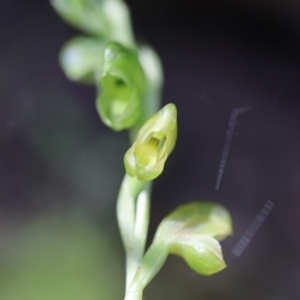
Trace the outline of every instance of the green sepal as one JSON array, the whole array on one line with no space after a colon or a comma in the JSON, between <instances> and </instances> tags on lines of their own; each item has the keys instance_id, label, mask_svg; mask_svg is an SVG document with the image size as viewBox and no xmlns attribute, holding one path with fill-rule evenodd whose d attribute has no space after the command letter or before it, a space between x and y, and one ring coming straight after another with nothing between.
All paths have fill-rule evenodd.
<instances>
[{"instance_id":1,"label":"green sepal","mask_svg":"<svg viewBox=\"0 0 300 300\"><path fill-rule=\"evenodd\" d=\"M163 74L162 65L159 56L155 51L153 48L146 44L142 44L138 49L138 53L140 61L145 73L148 83L151 87L151 88L158 89L160 90L163 82Z\"/></svg>"},{"instance_id":2,"label":"green sepal","mask_svg":"<svg viewBox=\"0 0 300 300\"><path fill-rule=\"evenodd\" d=\"M109 42L105 48L104 53L103 68L99 79L101 92L97 97L96 102L96 106L103 122L108 126L117 131L132 127L140 117L142 109L142 97L143 97L146 84L145 76L142 68L140 64L136 53L116 42Z\"/></svg>"},{"instance_id":3,"label":"green sepal","mask_svg":"<svg viewBox=\"0 0 300 300\"><path fill-rule=\"evenodd\" d=\"M103 9L103 6L106 0L50 0L50 2L59 15L66 21L72 25L88 33L98 36L109 36L109 25L106 19L105 13Z\"/></svg>"},{"instance_id":4,"label":"green sepal","mask_svg":"<svg viewBox=\"0 0 300 300\"><path fill-rule=\"evenodd\" d=\"M232 224L230 215L224 207L216 203L207 201L205 202L193 202L181 205L163 219L158 228L152 243L144 257L141 266L141 284L145 287L158 272L167 258L168 254L174 254L183 258L189 266L193 270L200 274L208 276L218 272L225 268L226 264L223 258L221 247L218 241L225 238L232 233Z\"/></svg>"},{"instance_id":5,"label":"green sepal","mask_svg":"<svg viewBox=\"0 0 300 300\"><path fill-rule=\"evenodd\" d=\"M172 151L175 145L177 137L177 112L175 104L170 103L165 106L158 112L151 117L141 128L138 133L135 141L132 146L125 154L124 161L126 171L130 176L137 177L138 180L145 181L151 180L157 177L162 173L166 159Z\"/></svg>"},{"instance_id":6,"label":"green sepal","mask_svg":"<svg viewBox=\"0 0 300 300\"><path fill-rule=\"evenodd\" d=\"M89 34L111 40L115 40L129 46L134 44L130 22L130 14L126 4L120 0L50 0L50 2L59 15L66 21L73 26L86 32Z\"/></svg>"},{"instance_id":7,"label":"green sepal","mask_svg":"<svg viewBox=\"0 0 300 300\"><path fill-rule=\"evenodd\" d=\"M102 67L103 61L103 53L106 42L99 38L88 37L82 36L78 36L68 41L63 47L60 54L59 58L60 64L64 72L69 79L73 81L78 81L91 84L95 82L95 71L100 72Z\"/></svg>"}]
</instances>

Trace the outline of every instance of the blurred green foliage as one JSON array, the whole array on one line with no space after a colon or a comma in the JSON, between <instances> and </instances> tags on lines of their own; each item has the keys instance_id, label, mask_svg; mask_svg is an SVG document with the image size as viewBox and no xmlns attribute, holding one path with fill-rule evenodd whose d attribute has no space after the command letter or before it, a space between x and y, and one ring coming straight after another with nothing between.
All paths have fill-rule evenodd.
<instances>
[{"instance_id":1,"label":"blurred green foliage","mask_svg":"<svg viewBox=\"0 0 300 300\"><path fill-rule=\"evenodd\" d=\"M48 215L35 221L23 230L20 238L14 244L12 251L1 256L0 267L0 299L11 300L69 300L81 300L122 299L122 293L123 271L114 247L104 234L93 224L87 219L75 213L68 217L64 217L64 221L54 215Z\"/></svg>"}]
</instances>

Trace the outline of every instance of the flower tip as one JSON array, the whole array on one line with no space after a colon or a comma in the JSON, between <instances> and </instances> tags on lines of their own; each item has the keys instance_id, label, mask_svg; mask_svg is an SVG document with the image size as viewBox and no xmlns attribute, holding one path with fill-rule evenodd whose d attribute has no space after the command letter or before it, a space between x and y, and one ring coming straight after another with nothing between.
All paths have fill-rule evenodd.
<instances>
[{"instance_id":1,"label":"flower tip","mask_svg":"<svg viewBox=\"0 0 300 300\"><path fill-rule=\"evenodd\" d=\"M162 110L168 110L169 112L169 113L177 115L177 109L175 104L173 103L169 103L163 107Z\"/></svg>"},{"instance_id":2,"label":"flower tip","mask_svg":"<svg viewBox=\"0 0 300 300\"><path fill-rule=\"evenodd\" d=\"M165 115L167 118L176 120L177 118L177 109L175 105L176 104L170 103L166 105L160 110L162 111L160 111L163 116Z\"/></svg>"}]
</instances>

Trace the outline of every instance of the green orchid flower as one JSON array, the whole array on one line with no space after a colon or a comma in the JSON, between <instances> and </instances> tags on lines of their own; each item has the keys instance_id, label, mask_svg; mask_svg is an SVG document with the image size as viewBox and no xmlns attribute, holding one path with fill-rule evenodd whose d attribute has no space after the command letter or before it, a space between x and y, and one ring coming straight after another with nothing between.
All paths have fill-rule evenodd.
<instances>
[{"instance_id":1,"label":"green orchid flower","mask_svg":"<svg viewBox=\"0 0 300 300\"><path fill-rule=\"evenodd\" d=\"M135 52L115 42L109 42L105 48L104 53L104 57L102 71L100 75L100 92L96 100L96 106L103 122L113 130L118 131L132 127L136 123L140 116L142 111L142 99L146 85L146 81L144 73L137 56Z\"/></svg>"},{"instance_id":2,"label":"green orchid flower","mask_svg":"<svg viewBox=\"0 0 300 300\"><path fill-rule=\"evenodd\" d=\"M136 140L130 149L125 153L124 161L127 174L133 177L137 177L138 180L145 181L151 180L157 177L162 173L166 159L172 151L175 145L177 136L177 112L175 104L170 103L164 107L147 121L138 132Z\"/></svg>"}]
</instances>

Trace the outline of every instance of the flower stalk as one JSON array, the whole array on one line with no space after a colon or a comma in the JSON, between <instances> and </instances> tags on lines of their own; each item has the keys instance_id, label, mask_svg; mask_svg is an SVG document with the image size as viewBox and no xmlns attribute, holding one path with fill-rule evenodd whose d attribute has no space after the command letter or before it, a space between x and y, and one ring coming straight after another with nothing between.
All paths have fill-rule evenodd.
<instances>
[{"instance_id":1,"label":"flower stalk","mask_svg":"<svg viewBox=\"0 0 300 300\"><path fill-rule=\"evenodd\" d=\"M119 228L126 255L126 279L125 300L142 300L143 290L161 268L170 253L182 257L191 268L201 275L211 275L223 269L226 265L224 261L219 241L232 233L231 218L225 208L213 202L193 202L180 206L163 219L158 228L152 243L145 253L145 246L147 238L150 215L150 204L152 181L162 174L167 159L175 147L177 136L177 108L172 102L159 109L163 78L160 60L153 49L147 45L139 45L135 42L131 27L129 11L125 3L121 0L50 0L52 5L61 16L72 25L84 31L85 35L78 36L65 44L60 56L60 63L67 77L74 81L94 83L97 89L96 108L103 123L115 131L129 130L131 145L123 158L126 172L118 195L116 211Z\"/></svg>"}]
</instances>

